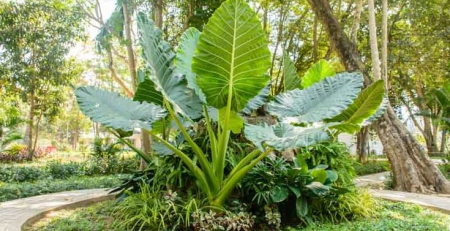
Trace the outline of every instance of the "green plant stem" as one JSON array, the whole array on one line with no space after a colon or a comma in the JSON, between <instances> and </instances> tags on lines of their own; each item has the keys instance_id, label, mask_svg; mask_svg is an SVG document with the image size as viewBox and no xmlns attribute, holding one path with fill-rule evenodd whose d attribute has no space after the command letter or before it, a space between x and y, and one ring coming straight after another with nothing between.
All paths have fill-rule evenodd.
<instances>
[{"instance_id":1,"label":"green plant stem","mask_svg":"<svg viewBox=\"0 0 450 231\"><path fill-rule=\"evenodd\" d=\"M207 194L208 198L210 199L212 198L212 194L211 190L204 173L193 161L191 158L190 158L184 153L165 140L161 138L156 134L149 132L151 131L146 131L150 134L156 139L162 143L167 147L173 151L187 166L193 173L195 176L199 181L202 186L203 191Z\"/></svg>"},{"instance_id":2,"label":"green plant stem","mask_svg":"<svg viewBox=\"0 0 450 231\"><path fill-rule=\"evenodd\" d=\"M177 125L184 136L190 145L191 145L192 149L198 158L201 166L204 171L204 175L205 175L210 187L209 187L213 194L214 193L218 193L220 184L217 180L215 176L211 166L202 150L201 149L192 139L189 135L186 130L183 126L180 120L176 117L175 113L168 102L166 102L166 107L169 113L174 119Z\"/></svg>"},{"instance_id":3,"label":"green plant stem","mask_svg":"<svg viewBox=\"0 0 450 231\"><path fill-rule=\"evenodd\" d=\"M125 144L138 154L147 164L151 163L151 160L149 156L148 156L138 148L136 147L125 139L124 139L117 134L115 134L117 133L111 130L113 129L109 129L110 132L115 136L122 142Z\"/></svg>"},{"instance_id":4,"label":"green plant stem","mask_svg":"<svg viewBox=\"0 0 450 231\"><path fill-rule=\"evenodd\" d=\"M268 148L265 152L255 159L249 164L242 168L233 175L222 188L215 199L210 203L215 206L222 207L225 201L229 196L234 188L237 184L247 172L251 170L257 163L263 159L273 151L273 148Z\"/></svg>"},{"instance_id":5,"label":"green plant stem","mask_svg":"<svg viewBox=\"0 0 450 231\"><path fill-rule=\"evenodd\" d=\"M208 133L210 141L211 147L212 156L213 168L216 166L217 156L217 138L215 134L211 124L211 120L206 106L204 105L203 107L206 123Z\"/></svg>"},{"instance_id":6,"label":"green plant stem","mask_svg":"<svg viewBox=\"0 0 450 231\"><path fill-rule=\"evenodd\" d=\"M245 158L241 160L235 168L233 168L233 169L226 179L224 184L228 184L227 183L236 173L237 172L245 166L260 154L262 152L258 149L255 149L255 150L248 154Z\"/></svg>"}]
</instances>

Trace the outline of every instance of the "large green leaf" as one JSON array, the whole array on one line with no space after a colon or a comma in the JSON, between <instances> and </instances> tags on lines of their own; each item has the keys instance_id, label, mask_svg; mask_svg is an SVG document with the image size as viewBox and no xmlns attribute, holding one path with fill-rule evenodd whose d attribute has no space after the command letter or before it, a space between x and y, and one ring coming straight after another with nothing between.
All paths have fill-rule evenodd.
<instances>
[{"instance_id":1,"label":"large green leaf","mask_svg":"<svg viewBox=\"0 0 450 231\"><path fill-rule=\"evenodd\" d=\"M289 191L288 188L277 186L275 186L271 191L271 195L273 202L278 203L283 201L287 199L289 195Z\"/></svg>"},{"instance_id":2,"label":"large green leaf","mask_svg":"<svg viewBox=\"0 0 450 231\"><path fill-rule=\"evenodd\" d=\"M330 76L334 76L336 74L335 72L329 63L325 60L321 59L317 63L310 67L301 80L301 85L303 88L307 88L311 86L313 84L319 82L325 78Z\"/></svg>"},{"instance_id":3,"label":"large green leaf","mask_svg":"<svg viewBox=\"0 0 450 231\"><path fill-rule=\"evenodd\" d=\"M311 196L318 197L322 197L328 195L330 192L331 187L315 181L305 186L308 189Z\"/></svg>"},{"instance_id":4,"label":"large green leaf","mask_svg":"<svg viewBox=\"0 0 450 231\"><path fill-rule=\"evenodd\" d=\"M345 110L338 115L328 120L328 121L333 122L339 122L344 121L349 123L358 124L362 123L365 119L370 117L376 112L383 100L384 94L384 80L379 80L368 87L362 91L351 105Z\"/></svg>"},{"instance_id":5,"label":"large green leaf","mask_svg":"<svg viewBox=\"0 0 450 231\"><path fill-rule=\"evenodd\" d=\"M256 96L249 100L246 106L241 112L242 113L247 114L251 114L253 110L255 110L259 108L263 105L264 105L267 100L268 95L269 97L271 86L270 82L269 84L260 91Z\"/></svg>"},{"instance_id":6,"label":"large green leaf","mask_svg":"<svg viewBox=\"0 0 450 231\"><path fill-rule=\"evenodd\" d=\"M125 131L129 131L135 128L139 128L152 129L152 123L164 117L166 113L164 109L157 105L144 102L142 103L134 101L128 98L123 97L116 93L106 91L92 87L78 87L75 92L80 109L85 115L91 118L94 122L98 122L106 126L116 129L121 129Z\"/></svg>"},{"instance_id":7,"label":"large green leaf","mask_svg":"<svg viewBox=\"0 0 450 231\"><path fill-rule=\"evenodd\" d=\"M296 201L296 213L299 218L305 217L309 212L309 208L307 199L304 197L298 197Z\"/></svg>"},{"instance_id":8,"label":"large green leaf","mask_svg":"<svg viewBox=\"0 0 450 231\"><path fill-rule=\"evenodd\" d=\"M321 183L323 183L325 182L327 178L327 174L326 170L318 168L311 170L310 175L315 179L313 180Z\"/></svg>"},{"instance_id":9,"label":"large green leaf","mask_svg":"<svg viewBox=\"0 0 450 231\"><path fill-rule=\"evenodd\" d=\"M301 80L297 74L297 71L295 67L294 62L290 59L289 55L285 51L283 58L283 73L284 85L284 89L285 93L287 91L296 89L300 87L301 81Z\"/></svg>"},{"instance_id":10,"label":"large green leaf","mask_svg":"<svg viewBox=\"0 0 450 231\"><path fill-rule=\"evenodd\" d=\"M185 75L186 79L187 79L188 87L194 90L197 95L198 95L202 102L206 103L206 99L203 93L199 87L196 82L196 74L192 70L192 60L194 56L198 43L201 33L195 28L189 28L182 34L177 51L175 63L176 63L176 72Z\"/></svg>"},{"instance_id":11,"label":"large green leaf","mask_svg":"<svg viewBox=\"0 0 450 231\"><path fill-rule=\"evenodd\" d=\"M173 62L175 55L168 43L162 39L162 31L156 27L153 21L149 20L145 14L139 12L138 17L138 28L140 36L139 38L143 51L143 55L146 66L152 72L149 76L158 91L160 91L165 98L174 105L175 109L193 119L200 118L202 111L202 104L200 100L193 90L187 87L187 83L184 75L175 73Z\"/></svg>"},{"instance_id":12,"label":"large green leaf","mask_svg":"<svg viewBox=\"0 0 450 231\"><path fill-rule=\"evenodd\" d=\"M139 84L133 99L135 101L151 103L154 103L158 105L163 105L163 98L161 92L157 91L154 84L149 78L146 78L140 83Z\"/></svg>"},{"instance_id":13,"label":"large green leaf","mask_svg":"<svg viewBox=\"0 0 450 231\"><path fill-rule=\"evenodd\" d=\"M244 126L244 119L237 113L233 111L230 112L229 123L229 129L235 134L239 134ZM218 124L223 124L223 121L225 121L226 113L226 108L223 108L218 111L219 118L219 122L220 121L222 122Z\"/></svg>"},{"instance_id":14,"label":"large green leaf","mask_svg":"<svg viewBox=\"0 0 450 231\"><path fill-rule=\"evenodd\" d=\"M201 35L192 66L193 70L197 75L197 83L200 87L205 95L209 105L219 109L227 106L230 97L231 110L240 111L246 106L248 101L257 95L267 84L269 80L268 76L264 75L270 65L270 53L267 46L266 35L263 30L261 24L256 15L244 0L227 0L215 12L206 25Z\"/></svg>"},{"instance_id":15,"label":"large green leaf","mask_svg":"<svg viewBox=\"0 0 450 231\"><path fill-rule=\"evenodd\" d=\"M263 144L264 143L274 148L279 151L282 151L286 149L293 148L303 147L315 144L319 142L324 141L330 139L327 130L327 125L319 127L309 127L311 128L295 127L285 123L281 123L273 126L270 126L266 124L261 125L256 125L246 124L245 129L245 137L249 140L253 142L256 146L264 151Z\"/></svg>"},{"instance_id":16,"label":"large green leaf","mask_svg":"<svg viewBox=\"0 0 450 231\"><path fill-rule=\"evenodd\" d=\"M303 90L297 89L278 95L275 99L276 100L269 103L267 109L271 114L283 119L287 122L294 122L298 123L307 122L318 122L324 119L331 118L340 113L348 107L358 95L363 85L363 79L361 74L357 73L342 73L335 76L327 78Z\"/></svg>"},{"instance_id":17,"label":"large green leaf","mask_svg":"<svg viewBox=\"0 0 450 231\"><path fill-rule=\"evenodd\" d=\"M373 115L364 121L362 122L362 126L367 126L378 120L381 116L383 116L386 111L388 106L389 106L389 101L387 97L384 97L380 107L377 110Z\"/></svg>"}]
</instances>

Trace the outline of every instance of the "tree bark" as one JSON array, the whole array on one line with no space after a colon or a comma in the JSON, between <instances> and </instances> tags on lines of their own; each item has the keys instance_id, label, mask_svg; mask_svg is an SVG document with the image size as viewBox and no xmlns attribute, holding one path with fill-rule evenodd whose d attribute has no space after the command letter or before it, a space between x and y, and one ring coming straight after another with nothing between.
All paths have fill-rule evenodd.
<instances>
[{"instance_id":1,"label":"tree bark","mask_svg":"<svg viewBox=\"0 0 450 231\"><path fill-rule=\"evenodd\" d=\"M128 7L128 3L127 1L123 1L124 22L124 26L125 34L126 44L128 59L129 70L130 72L132 85L133 89L137 89L137 84L136 67L134 54L133 47L133 40L131 34L131 13L129 8Z\"/></svg>"},{"instance_id":2,"label":"tree bark","mask_svg":"<svg viewBox=\"0 0 450 231\"><path fill-rule=\"evenodd\" d=\"M381 79L380 61L379 56L377 39L376 30L375 12L374 5L374 0L368 0L369 18L369 36L371 53L372 63L373 76L374 80L378 80Z\"/></svg>"},{"instance_id":3,"label":"tree bark","mask_svg":"<svg viewBox=\"0 0 450 231\"><path fill-rule=\"evenodd\" d=\"M369 152L369 142L370 134L369 136L370 127L366 126L367 127L363 127L359 133L357 135L357 150L359 161L359 162L364 164L367 160L367 159Z\"/></svg>"},{"instance_id":4,"label":"tree bark","mask_svg":"<svg viewBox=\"0 0 450 231\"><path fill-rule=\"evenodd\" d=\"M387 93L389 89L388 86L389 86L388 81L388 76L387 72L388 72L387 66L388 52L388 25L387 21L388 15L388 5L387 0L382 0L382 43L381 72L382 79L385 81L385 89Z\"/></svg>"},{"instance_id":5,"label":"tree bark","mask_svg":"<svg viewBox=\"0 0 450 231\"><path fill-rule=\"evenodd\" d=\"M441 153L445 153L445 151L447 139L446 140L447 130L445 129L441 131L441 140L440 151Z\"/></svg>"},{"instance_id":6,"label":"tree bark","mask_svg":"<svg viewBox=\"0 0 450 231\"><path fill-rule=\"evenodd\" d=\"M34 152L33 147L34 142L33 141L34 122L35 104L35 93L34 89L32 89L30 95L30 109L29 113L27 126L26 131L26 137L25 142L27 146L27 150L28 160L32 161Z\"/></svg>"},{"instance_id":7,"label":"tree bark","mask_svg":"<svg viewBox=\"0 0 450 231\"><path fill-rule=\"evenodd\" d=\"M316 63L318 59L318 52L317 35L318 19L316 14L314 17L313 34L313 59L314 63Z\"/></svg>"},{"instance_id":8,"label":"tree bark","mask_svg":"<svg viewBox=\"0 0 450 231\"><path fill-rule=\"evenodd\" d=\"M357 0L355 11L355 16L354 22L352 28L352 34L351 32L352 42L355 44L357 44L357 37L358 31L360 27L360 23L361 15L363 4L363 0Z\"/></svg>"},{"instance_id":9,"label":"tree bark","mask_svg":"<svg viewBox=\"0 0 450 231\"><path fill-rule=\"evenodd\" d=\"M154 15L155 25L160 28L162 29L163 21L163 0L153 0L153 5Z\"/></svg>"},{"instance_id":10,"label":"tree bark","mask_svg":"<svg viewBox=\"0 0 450 231\"><path fill-rule=\"evenodd\" d=\"M401 122L397 117L390 104L385 113L375 124L375 129L383 145L384 151L389 160L394 177L394 185L395 190L414 192L423 192L431 190L444 193L450 193L450 184L431 160L420 147L419 143L415 140L413 136ZM334 16L328 1L326 0L308 0L309 3L328 33L331 41L341 60L347 71L359 71L363 73L366 87L371 81L364 65L360 59L356 47L349 39Z\"/></svg>"}]
</instances>

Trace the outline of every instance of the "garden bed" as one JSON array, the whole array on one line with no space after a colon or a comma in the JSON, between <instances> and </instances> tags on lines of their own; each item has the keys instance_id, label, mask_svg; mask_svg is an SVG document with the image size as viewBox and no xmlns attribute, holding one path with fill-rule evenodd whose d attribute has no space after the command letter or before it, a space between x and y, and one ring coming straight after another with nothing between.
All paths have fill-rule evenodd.
<instances>
[{"instance_id":1,"label":"garden bed","mask_svg":"<svg viewBox=\"0 0 450 231\"><path fill-rule=\"evenodd\" d=\"M321 230L325 231L328 230L338 231L351 230L379 231L386 230L414 230L419 231L423 230L432 231L437 231L448 230L450 227L450 220L447 215L407 203L397 203L380 200L376 200L376 204L379 206L377 213L370 218L366 219L359 219L349 222L343 222L339 224L313 224L308 227L285 228L285 230L293 231L302 230L308 230L312 231ZM115 201L107 201L88 207L71 210L63 210L51 213L48 217L37 222L31 226L24 229L27 231L35 231L42 230L53 231L62 230L69 231L73 230L82 231L104 231L122 231L116 224L121 221L116 219L115 215L113 215L116 203Z\"/></svg>"}]
</instances>

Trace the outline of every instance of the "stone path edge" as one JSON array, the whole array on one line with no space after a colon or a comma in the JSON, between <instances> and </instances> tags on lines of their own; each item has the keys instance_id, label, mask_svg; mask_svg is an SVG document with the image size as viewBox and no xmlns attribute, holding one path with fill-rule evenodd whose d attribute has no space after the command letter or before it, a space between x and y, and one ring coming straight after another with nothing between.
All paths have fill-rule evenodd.
<instances>
[{"instance_id":1,"label":"stone path edge","mask_svg":"<svg viewBox=\"0 0 450 231\"><path fill-rule=\"evenodd\" d=\"M116 194L108 194L99 197L86 199L87 200L83 200L60 206L51 208L46 210L31 217L21 225L21 229L22 231L25 227L33 225L36 222L46 217L49 213L61 210L74 209L79 208L86 207L93 204L105 201L112 200L116 198Z\"/></svg>"}]
</instances>

